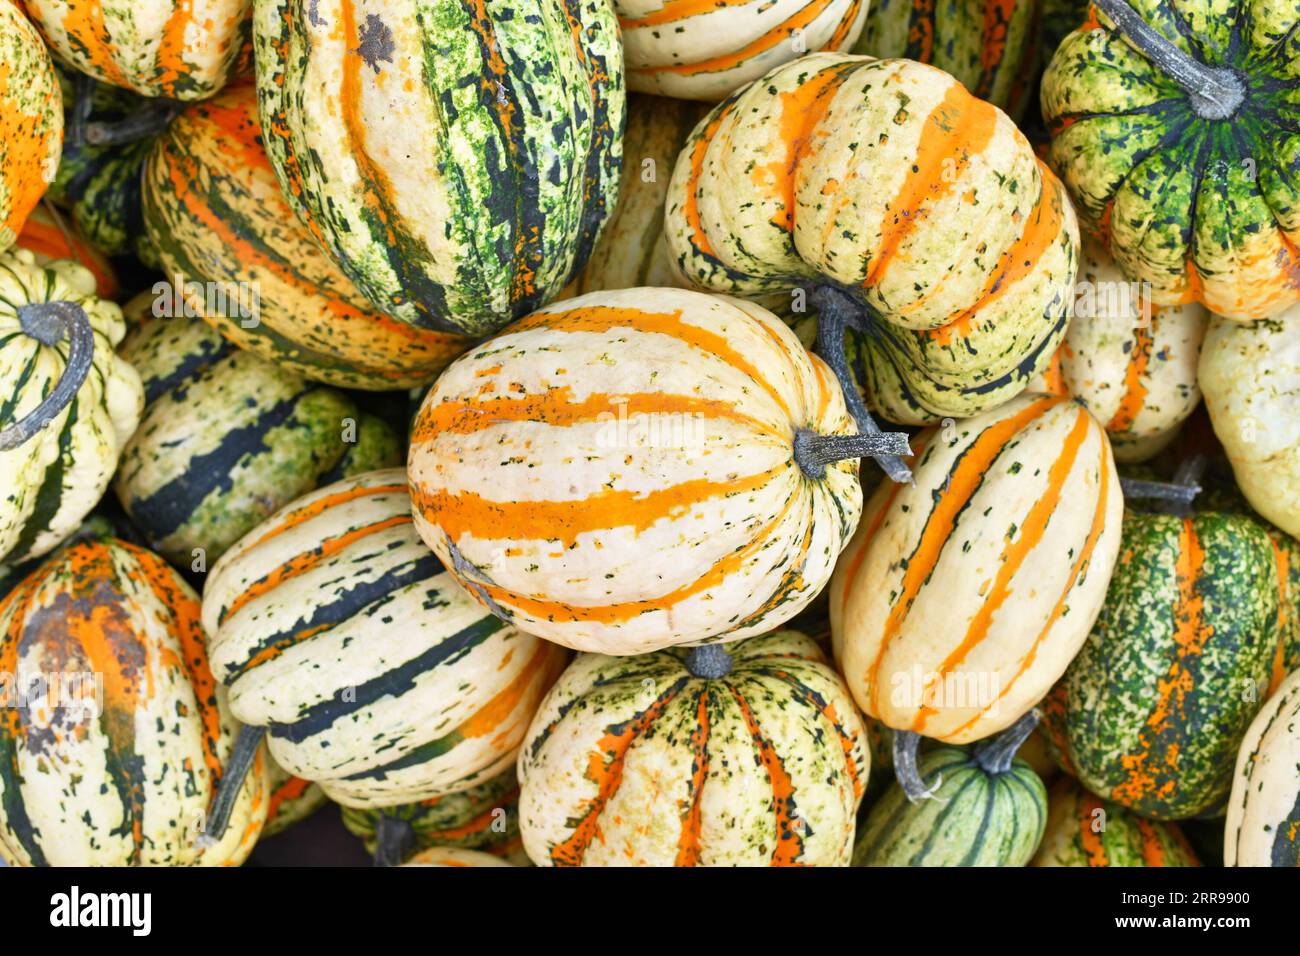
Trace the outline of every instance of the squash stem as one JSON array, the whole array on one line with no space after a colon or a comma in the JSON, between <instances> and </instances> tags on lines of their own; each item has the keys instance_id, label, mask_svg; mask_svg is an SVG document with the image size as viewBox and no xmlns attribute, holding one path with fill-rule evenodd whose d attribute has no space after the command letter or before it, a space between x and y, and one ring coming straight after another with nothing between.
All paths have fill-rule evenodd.
<instances>
[{"instance_id":1,"label":"squash stem","mask_svg":"<svg viewBox=\"0 0 1300 956\"><path fill-rule=\"evenodd\" d=\"M845 356L844 335L847 326L861 327L862 308L847 293L826 284L813 289L810 297L818 312L817 352L833 371L841 386L848 409L856 422L860 433L869 436L881 435L880 430L859 394L855 380ZM890 479L900 483L911 483L912 472L897 454L881 452L870 454Z\"/></svg>"},{"instance_id":2,"label":"squash stem","mask_svg":"<svg viewBox=\"0 0 1300 956\"><path fill-rule=\"evenodd\" d=\"M1126 39L1163 73L1175 81L1189 96L1194 111L1203 119L1222 120L1231 117L1243 103L1246 93L1245 84L1237 73L1227 68L1210 66L1200 62L1177 47L1142 19L1126 0L1094 0L1095 6L1113 22Z\"/></svg>"},{"instance_id":3,"label":"squash stem","mask_svg":"<svg viewBox=\"0 0 1300 956\"><path fill-rule=\"evenodd\" d=\"M211 846L220 841L224 835L248 773L266 734L266 727L242 726L224 770L217 784L217 792L211 805L207 822L200 842L202 846Z\"/></svg>"},{"instance_id":4,"label":"squash stem","mask_svg":"<svg viewBox=\"0 0 1300 956\"><path fill-rule=\"evenodd\" d=\"M1031 710L1000 734L977 745L974 750L973 757L976 763L989 775L999 775L1007 772L1011 769L1017 752L1041 720L1038 710Z\"/></svg>"},{"instance_id":5,"label":"squash stem","mask_svg":"<svg viewBox=\"0 0 1300 956\"><path fill-rule=\"evenodd\" d=\"M795 461L806 476L815 480L825 478L826 465L843 460L870 457L911 455L907 433L898 432L846 435L822 435L807 429L798 429L793 442Z\"/></svg>"},{"instance_id":6,"label":"squash stem","mask_svg":"<svg viewBox=\"0 0 1300 956\"><path fill-rule=\"evenodd\" d=\"M731 672L733 665L733 659L729 652L720 644L710 644L692 647L687 655L684 663L688 671L693 677L708 679L721 679Z\"/></svg>"},{"instance_id":7,"label":"squash stem","mask_svg":"<svg viewBox=\"0 0 1300 956\"><path fill-rule=\"evenodd\" d=\"M87 124L93 108L93 98L96 82L93 78L86 74L78 73L73 83L74 91L74 101L72 113L65 132L65 141L67 145L75 147L83 146L86 141L85 137Z\"/></svg>"},{"instance_id":8,"label":"squash stem","mask_svg":"<svg viewBox=\"0 0 1300 956\"><path fill-rule=\"evenodd\" d=\"M86 122L84 129L84 140L89 146L120 146L155 137L162 133L174 117L181 111L183 104L177 101L163 99L148 102L119 120L111 122L100 121Z\"/></svg>"},{"instance_id":9,"label":"squash stem","mask_svg":"<svg viewBox=\"0 0 1300 956\"><path fill-rule=\"evenodd\" d=\"M911 731L894 730L893 755L896 779L908 800L913 803L932 798L942 782L942 776L936 777L934 783L928 787L920 775L917 762L920 739L920 735Z\"/></svg>"},{"instance_id":10,"label":"squash stem","mask_svg":"<svg viewBox=\"0 0 1300 956\"><path fill-rule=\"evenodd\" d=\"M17 310L21 330L45 346L55 346L66 336L68 340L67 360L63 374L48 395L27 415L0 431L0 451L6 451L22 445L51 423L76 395L91 369L94 355L94 333L84 309L77 303L66 301L52 301L22 305Z\"/></svg>"},{"instance_id":11,"label":"squash stem","mask_svg":"<svg viewBox=\"0 0 1300 956\"><path fill-rule=\"evenodd\" d=\"M409 820L398 818L381 811L376 825L375 840L374 865L378 867L391 867L400 865L415 845L415 831Z\"/></svg>"},{"instance_id":12,"label":"squash stem","mask_svg":"<svg viewBox=\"0 0 1300 956\"><path fill-rule=\"evenodd\" d=\"M1151 499L1159 503L1155 507L1159 511L1185 518L1191 514L1191 504L1202 489L1199 481L1208 463L1204 455L1195 455L1181 462L1172 482L1158 482L1127 478L1121 478L1121 487L1125 498Z\"/></svg>"},{"instance_id":13,"label":"squash stem","mask_svg":"<svg viewBox=\"0 0 1300 956\"><path fill-rule=\"evenodd\" d=\"M490 584L494 583L483 574L479 568L467 560L448 534L446 542L453 564L453 571L464 587L468 590L497 618L507 624L512 624L511 617L491 596L483 585L473 579L480 576Z\"/></svg>"}]
</instances>

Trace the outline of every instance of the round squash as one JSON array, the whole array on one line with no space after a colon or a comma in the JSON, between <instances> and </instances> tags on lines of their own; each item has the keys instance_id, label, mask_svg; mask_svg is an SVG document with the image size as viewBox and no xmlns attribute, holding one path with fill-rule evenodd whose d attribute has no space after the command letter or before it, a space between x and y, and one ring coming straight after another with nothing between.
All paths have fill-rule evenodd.
<instances>
[{"instance_id":1,"label":"round squash","mask_svg":"<svg viewBox=\"0 0 1300 956\"><path fill-rule=\"evenodd\" d=\"M31 251L16 250L0 255L0 561L12 563L48 553L79 525L105 492L122 448L137 426L142 406L142 389L136 370L112 351L126 331L119 307L95 296L95 279L87 269L67 259L39 267Z\"/></svg>"},{"instance_id":2,"label":"round squash","mask_svg":"<svg viewBox=\"0 0 1300 956\"><path fill-rule=\"evenodd\" d=\"M1101 605L1119 549L1122 497L1108 442L1099 423L1077 401L1029 393L1000 408L919 436L914 485L884 484L868 503L856 536L836 568L831 593L832 634L841 668L860 708L892 727L956 744L978 740L1012 724L1046 694L1080 648Z\"/></svg>"},{"instance_id":3,"label":"round squash","mask_svg":"<svg viewBox=\"0 0 1300 956\"><path fill-rule=\"evenodd\" d=\"M539 709L520 756L520 827L526 852L538 866L623 866L848 865L856 814L869 773L869 753L865 732L842 682L811 639L797 632L780 631L736 644L669 649L632 657L581 654L566 670Z\"/></svg>"},{"instance_id":4,"label":"round squash","mask_svg":"<svg viewBox=\"0 0 1300 956\"><path fill-rule=\"evenodd\" d=\"M27 698L27 706L7 706L0 721L0 856L11 865L92 866L164 866L240 864L252 850L268 811L264 748L260 750L235 802L233 824L219 843L203 848L198 838L239 727L209 669L197 595L161 558L121 541L108 538L78 542L58 552L0 602L0 669L26 690L39 675L59 677L59 706L51 708L44 693Z\"/></svg>"},{"instance_id":5,"label":"round squash","mask_svg":"<svg viewBox=\"0 0 1300 956\"><path fill-rule=\"evenodd\" d=\"M1297 25L1297 10L1290 5L1192 0L1174 6L1159 0L1094 0L1095 15L1061 43L1042 78L1042 110L1053 134L1048 160L1064 181L1086 228L1107 243L1119 267L1133 280L1150 284L1153 301L1161 306L1201 302L1217 314L1244 321L1276 315L1299 300L1300 189L1290 169L1300 138L1289 118L1296 89L1297 52L1289 40Z\"/></svg>"},{"instance_id":6,"label":"round squash","mask_svg":"<svg viewBox=\"0 0 1300 956\"><path fill-rule=\"evenodd\" d=\"M408 488L400 469L374 471L322 488L281 509L242 538L212 569L205 585L203 612L214 674L230 688L231 709L247 724L267 730L272 755L287 772L318 783L330 798L346 806L383 808L465 790L497 775L512 764L533 713L567 657L560 648L504 625L464 594L412 529Z\"/></svg>"},{"instance_id":7,"label":"round squash","mask_svg":"<svg viewBox=\"0 0 1300 956\"><path fill-rule=\"evenodd\" d=\"M804 288L819 313L819 351L835 370L851 402L857 402L856 377L872 407L893 423L919 424L976 414L1014 397L1042 369L1065 334L1076 269L1077 227L1064 191L1005 113L971 96L954 78L926 64L824 53L778 68L718 106L698 126L676 164L665 211L669 247L681 272L701 288L748 296ZM854 408L861 427L865 410Z\"/></svg>"},{"instance_id":8,"label":"round squash","mask_svg":"<svg viewBox=\"0 0 1300 956\"><path fill-rule=\"evenodd\" d=\"M118 281L112 265L99 249L84 240L74 222L69 224L50 204L40 204L32 212L17 239L16 246L33 254L35 263L43 268L58 260L67 259L73 260L88 269L94 277L96 295L102 299L114 300L119 292Z\"/></svg>"},{"instance_id":9,"label":"round squash","mask_svg":"<svg viewBox=\"0 0 1300 956\"><path fill-rule=\"evenodd\" d=\"M266 148L286 197L312 235L375 307L411 325L478 337L492 332L555 297L585 263L617 200L625 106L619 29L609 0L523 0L522 4L442 4L435 15L415 0L391 0L362 19L353 3L330 0L267 0L256 4L254 22L258 85Z\"/></svg>"},{"instance_id":10,"label":"round squash","mask_svg":"<svg viewBox=\"0 0 1300 956\"><path fill-rule=\"evenodd\" d=\"M277 834L314 813L328 803L328 799L318 785L291 775L277 764L268 754L267 761L269 766L268 783L269 799L267 817L261 838L268 838Z\"/></svg>"},{"instance_id":11,"label":"round squash","mask_svg":"<svg viewBox=\"0 0 1300 956\"><path fill-rule=\"evenodd\" d=\"M1226 866L1250 866L1295 867L1300 865L1300 670L1288 677L1250 725L1238 751L1225 824L1224 861Z\"/></svg>"},{"instance_id":12,"label":"round squash","mask_svg":"<svg viewBox=\"0 0 1300 956\"><path fill-rule=\"evenodd\" d=\"M123 450L114 486L119 501L152 548L178 565L204 570L259 521L304 492L355 474L400 464L402 457L401 439L382 419L361 412L348 394L304 380L254 355L229 346L216 331L197 319L148 317L133 329L120 350L141 375L147 404L138 429Z\"/></svg>"},{"instance_id":13,"label":"round squash","mask_svg":"<svg viewBox=\"0 0 1300 956\"><path fill-rule=\"evenodd\" d=\"M0 7L0 253L8 249L20 233L27 218L55 178L58 167L63 134L62 101L57 74L45 45L17 3L2 3Z\"/></svg>"},{"instance_id":14,"label":"round squash","mask_svg":"<svg viewBox=\"0 0 1300 956\"><path fill-rule=\"evenodd\" d=\"M1040 867L1199 867L1195 854L1177 824L1146 819L1119 805L1103 800L1083 789L1072 778L1062 777L1050 793L1046 833L1031 865Z\"/></svg>"},{"instance_id":15,"label":"round squash","mask_svg":"<svg viewBox=\"0 0 1300 956\"><path fill-rule=\"evenodd\" d=\"M425 399L413 429L408 464L417 529L456 577L490 609L531 633L582 651L628 655L708 639L732 640L768 631L800 612L829 579L833 562L855 527L862 503L855 457L871 436L856 436L833 376L778 318L755 304L683 290L634 289L593 293L537 311L451 365Z\"/></svg>"},{"instance_id":16,"label":"round squash","mask_svg":"<svg viewBox=\"0 0 1300 956\"><path fill-rule=\"evenodd\" d=\"M130 3L107 3L103 0L24 0L25 8L49 44L66 63L102 82L129 89L143 96L190 100L207 98L223 87L248 33L252 0L134 0Z\"/></svg>"},{"instance_id":17,"label":"round squash","mask_svg":"<svg viewBox=\"0 0 1300 956\"><path fill-rule=\"evenodd\" d=\"M490 867L513 866L508 862L480 851L451 847L432 847L417 853L402 866Z\"/></svg>"},{"instance_id":18,"label":"round squash","mask_svg":"<svg viewBox=\"0 0 1300 956\"><path fill-rule=\"evenodd\" d=\"M628 87L632 90L694 100L717 101L782 64L795 60L807 51L847 51L859 37L868 12L869 0L798 0L782 4L759 0L706 4L683 0L614 0L625 49Z\"/></svg>"}]
</instances>

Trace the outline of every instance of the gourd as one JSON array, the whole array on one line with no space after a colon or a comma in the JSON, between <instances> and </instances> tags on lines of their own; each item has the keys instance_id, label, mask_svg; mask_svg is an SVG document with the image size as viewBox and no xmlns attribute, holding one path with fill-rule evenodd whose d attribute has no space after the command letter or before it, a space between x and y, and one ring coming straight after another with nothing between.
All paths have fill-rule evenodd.
<instances>
[{"instance_id":1,"label":"gourd","mask_svg":"<svg viewBox=\"0 0 1300 956\"><path fill-rule=\"evenodd\" d=\"M174 284L195 283L182 297L188 305L231 341L279 367L312 380L343 387L382 390L402 389L432 380L447 363L471 343L461 336L415 328L375 311L299 223L284 198L263 146L255 90L250 81L235 81L213 99L188 106L155 143L143 166L144 222L164 268Z\"/></svg>"},{"instance_id":2,"label":"gourd","mask_svg":"<svg viewBox=\"0 0 1300 956\"><path fill-rule=\"evenodd\" d=\"M408 464L417 529L459 581L492 612L541 637L581 651L627 654L711 639L732 640L772 630L798 613L822 588L861 511L856 455L881 450L881 436L856 436L833 376L775 315L751 303L678 289L634 289L592 293L543 308L455 362L425 398L413 428Z\"/></svg>"},{"instance_id":3,"label":"gourd","mask_svg":"<svg viewBox=\"0 0 1300 956\"><path fill-rule=\"evenodd\" d=\"M1290 42L1298 17L1292 6L1194 0L1174 6L1155 0L1095 0L1094 17L1061 42L1043 77L1042 110L1053 134L1048 161L1063 178L1086 229L1104 240L1129 279L1149 284L1152 301L1162 306L1200 302L1219 315L1242 321L1274 316L1300 300L1294 274L1300 262L1295 246L1298 198L1289 166L1296 136L1287 117L1294 92L1295 51Z\"/></svg>"},{"instance_id":4,"label":"gourd","mask_svg":"<svg viewBox=\"0 0 1300 956\"><path fill-rule=\"evenodd\" d=\"M625 50L628 88L641 92L715 102L780 65L796 59L807 51L847 51L859 37L868 13L869 0L797 0L787 5L754 0L705 6L684 0L615 0Z\"/></svg>"},{"instance_id":5,"label":"gourd","mask_svg":"<svg viewBox=\"0 0 1300 956\"><path fill-rule=\"evenodd\" d=\"M225 84L248 33L251 0L206 0L201 4L180 0L136 0L128 4L112 4L99 0L25 0L26 11L60 59L101 82L136 91L139 95L189 101L206 98L217 92Z\"/></svg>"},{"instance_id":6,"label":"gourd","mask_svg":"<svg viewBox=\"0 0 1300 956\"><path fill-rule=\"evenodd\" d=\"M407 866L488 867L513 866L513 864L483 852L453 847L432 847L418 853L402 865Z\"/></svg>"},{"instance_id":7,"label":"gourd","mask_svg":"<svg viewBox=\"0 0 1300 956\"><path fill-rule=\"evenodd\" d=\"M111 262L95 247L84 241L75 224L66 222L53 206L41 203L32 211L14 245L32 252L36 264L43 268L58 260L70 259L87 268L94 277L96 295L102 299L113 300L119 292L118 281Z\"/></svg>"},{"instance_id":8,"label":"gourd","mask_svg":"<svg viewBox=\"0 0 1300 956\"><path fill-rule=\"evenodd\" d=\"M1047 795L1044 785L1027 763L1015 757L1016 750L1037 724L1037 715L1030 711L1000 736L971 748L940 746L921 755L918 769L924 777L936 780L932 798L913 803L897 782L871 809L854 847L853 866L861 867L1025 866L1042 840L1047 817Z\"/></svg>"},{"instance_id":9,"label":"gourd","mask_svg":"<svg viewBox=\"0 0 1300 956\"><path fill-rule=\"evenodd\" d=\"M214 674L230 691L231 710L249 726L228 772L232 777L265 732L274 759L290 774L316 782L332 800L355 808L392 806L470 789L511 767L531 716L565 662L563 650L501 623L463 593L412 529L408 488L400 468L354 476L301 497L252 529L212 567L205 585L203 612ZM218 835L224 823L214 810L208 832Z\"/></svg>"},{"instance_id":10,"label":"gourd","mask_svg":"<svg viewBox=\"0 0 1300 956\"><path fill-rule=\"evenodd\" d=\"M848 865L856 815L869 772L869 750L857 712L841 681L811 639L797 632L780 631L739 643L668 649L631 657L579 655L548 694L531 725L520 758L520 822L525 850L538 866L623 866Z\"/></svg>"},{"instance_id":11,"label":"gourd","mask_svg":"<svg viewBox=\"0 0 1300 956\"><path fill-rule=\"evenodd\" d=\"M1062 777L1050 793L1048 818L1044 837L1031 865L1039 867L1199 867L1195 854L1177 824L1146 819L1119 805L1106 801L1083 789L1069 777Z\"/></svg>"},{"instance_id":12,"label":"gourd","mask_svg":"<svg viewBox=\"0 0 1300 956\"><path fill-rule=\"evenodd\" d=\"M401 463L401 439L382 419L361 412L348 394L307 381L252 354L233 348L213 329L195 318L150 316L134 328L120 350L141 375L147 405L139 427L124 449L113 488L120 503L153 548L178 565L204 570L259 521L305 492L348 476Z\"/></svg>"},{"instance_id":13,"label":"gourd","mask_svg":"<svg viewBox=\"0 0 1300 956\"><path fill-rule=\"evenodd\" d=\"M107 489L122 447L138 425L143 393L137 373L112 350L126 332L120 308L95 296L95 278L82 266L64 259L41 268L27 249L0 254L0 562L15 563L48 553L77 527Z\"/></svg>"},{"instance_id":14,"label":"gourd","mask_svg":"<svg viewBox=\"0 0 1300 956\"><path fill-rule=\"evenodd\" d=\"M1300 670L1290 675L1251 723L1244 737L1236 759L1225 825L1224 862L1226 866L1257 866L1294 867L1300 864L1300 689Z\"/></svg>"},{"instance_id":15,"label":"gourd","mask_svg":"<svg viewBox=\"0 0 1300 956\"><path fill-rule=\"evenodd\" d=\"M664 226L677 268L693 283L713 291L749 296L803 288L819 315L819 352L835 370L862 430L870 419L858 396L856 377L870 406L891 422L918 424L971 416L1013 398L1044 367L1065 333L1076 268L1077 226L1063 189L1004 113L974 97L944 72L919 63L822 53L780 67L718 106L702 121L678 159L669 189Z\"/></svg>"},{"instance_id":16,"label":"gourd","mask_svg":"<svg viewBox=\"0 0 1300 956\"><path fill-rule=\"evenodd\" d=\"M0 723L0 855L9 865L90 866L238 865L251 853L268 810L263 751L259 751L233 805L233 823L222 840L205 848L197 839L239 728L209 667L196 593L156 555L113 538L78 541L56 553L0 602L0 669L27 688L55 661L67 662L58 708L14 707Z\"/></svg>"},{"instance_id":17,"label":"gourd","mask_svg":"<svg viewBox=\"0 0 1300 956\"><path fill-rule=\"evenodd\" d=\"M375 308L416 327L482 337L555 297L585 263L617 199L625 108L622 53L615 14L607 0L526 0L522 3L439 7L436 17L412 0L396 0L362 18L351 3L311 0L265 0L256 4L254 22L258 89L266 149L287 199L307 229Z\"/></svg>"},{"instance_id":18,"label":"gourd","mask_svg":"<svg viewBox=\"0 0 1300 956\"><path fill-rule=\"evenodd\" d=\"M39 35L15 3L0 4L0 252L7 250L22 230L27 218L55 177L59 162L63 133L62 103L57 76L48 52Z\"/></svg>"},{"instance_id":19,"label":"gourd","mask_svg":"<svg viewBox=\"0 0 1300 956\"><path fill-rule=\"evenodd\" d=\"M1296 395L1300 385L1300 342L1294 330L1300 314L1299 305L1277 319L1241 325L1217 317L1211 322L1202 350L1198 374L1213 427L1226 452L1242 494L1258 513L1292 536L1300 536L1300 417L1296 412Z\"/></svg>"},{"instance_id":20,"label":"gourd","mask_svg":"<svg viewBox=\"0 0 1300 956\"><path fill-rule=\"evenodd\" d=\"M313 783L291 775L267 755L266 759L268 764L268 809L266 822L262 832L263 839L273 836L311 815L329 802L320 787Z\"/></svg>"}]
</instances>

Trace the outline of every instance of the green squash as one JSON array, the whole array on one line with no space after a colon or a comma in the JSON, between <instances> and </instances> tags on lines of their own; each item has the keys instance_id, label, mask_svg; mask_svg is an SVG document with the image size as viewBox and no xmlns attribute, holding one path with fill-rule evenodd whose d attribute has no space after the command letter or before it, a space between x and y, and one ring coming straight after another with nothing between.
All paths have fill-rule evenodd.
<instances>
[{"instance_id":1,"label":"green squash","mask_svg":"<svg viewBox=\"0 0 1300 956\"><path fill-rule=\"evenodd\" d=\"M1052 789L1049 801L1049 813L1045 836L1031 865L1039 867L1199 867L1195 853L1176 823L1148 820L1123 807L1102 799L1083 789L1072 778L1062 777Z\"/></svg>"}]
</instances>

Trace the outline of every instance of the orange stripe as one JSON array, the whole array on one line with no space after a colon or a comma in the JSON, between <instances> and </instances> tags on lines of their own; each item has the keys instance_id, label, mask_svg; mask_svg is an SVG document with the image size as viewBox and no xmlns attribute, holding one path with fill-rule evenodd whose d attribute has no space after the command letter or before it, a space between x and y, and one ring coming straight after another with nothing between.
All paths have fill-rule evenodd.
<instances>
[{"instance_id":1,"label":"orange stripe","mask_svg":"<svg viewBox=\"0 0 1300 956\"><path fill-rule=\"evenodd\" d=\"M678 852L673 866L682 867L699 866L701 859L702 793L708 775L709 765L707 746L710 728L708 709L709 692L707 686L699 694L696 712L696 724L691 733L691 748L693 755L691 782L689 791L691 795L690 805L682 820L682 827L678 842Z\"/></svg>"},{"instance_id":2,"label":"orange stripe","mask_svg":"<svg viewBox=\"0 0 1300 956\"><path fill-rule=\"evenodd\" d=\"M523 705L529 702L538 703L568 661L564 648L543 640L537 640L532 656L511 682L461 725L457 730L463 738L475 738L487 736L496 730L514 713L522 711L526 722L531 717L533 709Z\"/></svg>"},{"instance_id":3,"label":"orange stripe","mask_svg":"<svg viewBox=\"0 0 1300 956\"><path fill-rule=\"evenodd\" d=\"M1274 555L1279 583L1279 607L1276 628L1278 640L1270 681L1266 697L1271 696L1287 675L1286 660L1289 642L1294 625L1292 621L1293 610L1289 593L1290 581L1290 555L1288 549L1282 546L1277 534L1270 533L1269 537Z\"/></svg>"},{"instance_id":4,"label":"orange stripe","mask_svg":"<svg viewBox=\"0 0 1300 956\"><path fill-rule=\"evenodd\" d=\"M187 48L186 31L197 25L204 33L210 33L214 24L210 18L200 22L194 21L193 0L172 0L172 11L163 27L155 57L155 74L163 95L173 96L181 80L191 74L191 66L183 59ZM216 41L210 36L201 41L205 46Z\"/></svg>"},{"instance_id":5,"label":"orange stripe","mask_svg":"<svg viewBox=\"0 0 1300 956\"><path fill-rule=\"evenodd\" d=\"M1080 844L1090 867L1106 867L1110 865L1101 833L1094 829L1093 825L1099 818L1095 816L1097 810L1102 809L1099 799L1089 792L1083 791L1079 796L1077 805L1078 809L1077 819ZM1104 828L1104 816L1100 818Z\"/></svg>"},{"instance_id":6,"label":"orange stripe","mask_svg":"<svg viewBox=\"0 0 1300 956\"><path fill-rule=\"evenodd\" d=\"M117 48L105 25L102 0L76 0L66 3L66 10L61 24L73 48L84 53L89 63L105 82L118 86L129 86L125 75L113 54Z\"/></svg>"},{"instance_id":7,"label":"orange stripe","mask_svg":"<svg viewBox=\"0 0 1300 956\"><path fill-rule=\"evenodd\" d=\"M297 508L282 514L275 522L274 526L268 529L254 541L243 547L240 553L245 554L272 539L320 515L331 508L361 498L382 494L406 493L409 487L404 484L364 485L325 495Z\"/></svg>"},{"instance_id":8,"label":"orange stripe","mask_svg":"<svg viewBox=\"0 0 1300 956\"><path fill-rule=\"evenodd\" d=\"M1125 389L1119 407L1105 427L1108 432L1114 433L1125 432L1132 428L1137 415L1142 411L1148 391L1145 378L1153 345L1153 329L1140 326L1134 329L1125 375Z\"/></svg>"},{"instance_id":9,"label":"orange stripe","mask_svg":"<svg viewBox=\"0 0 1300 956\"><path fill-rule=\"evenodd\" d=\"M723 105L691 145L690 173L686 186L686 198L683 209L689 232L688 238L694 248L705 257L717 261L717 256L702 225L698 206L699 184L708 147L723 121L734 106L734 100Z\"/></svg>"},{"instance_id":10,"label":"orange stripe","mask_svg":"<svg viewBox=\"0 0 1300 956\"><path fill-rule=\"evenodd\" d=\"M856 21L863 0L853 0L843 16L839 24L829 40L821 49L825 51L839 51L847 41L848 36Z\"/></svg>"},{"instance_id":11,"label":"orange stripe","mask_svg":"<svg viewBox=\"0 0 1300 956\"><path fill-rule=\"evenodd\" d=\"M1141 817L1135 817L1140 836L1142 857L1147 866L1154 867L1164 867L1168 865L1166 861L1163 846L1155 824Z\"/></svg>"},{"instance_id":12,"label":"orange stripe","mask_svg":"<svg viewBox=\"0 0 1300 956\"><path fill-rule=\"evenodd\" d=\"M775 844L770 862L772 867L797 866L803 853L802 822L795 816L794 791L793 782L772 745L763 734L752 711L738 689L730 687L757 753L758 761L766 771L771 789L774 812Z\"/></svg>"},{"instance_id":13,"label":"orange stripe","mask_svg":"<svg viewBox=\"0 0 1300 956\"><path fill-rule=\"evenodd\" d=\"M639 17L619 18L620 27L625 31L645 27L662 25L710 13L730 7L744 7L750 0L667 0L661 8Z\"/></svg>"},{"instance_id":14,"label":"orange stripe","mask_svg":"<svg viewBox=\"0 0 1300 956\"><path fill-rule=\"evenodd\" d=\"M20 97L25 99L31 94L26 88L34 82L32 78L21 76L15 78L15 84L19 89L17 98L10 89L10 79L13 68L9 62L0 62L0 136L5 144L5 159L0 175L8 192L8 203L0 230L9 230L6 235L13 237L22 231L26 219L44 194L54 173L52 162L57 163L58 154L53 141L61 127L52 124L38 135L36 130L45 121L40 111L33 116L18 108L16 100ZM51 89L43 106L53 114L60 108L53 98L59 95L59 87L48 64L38 68L51 71L47 78Z\"/></svg>"}]
</instances>

